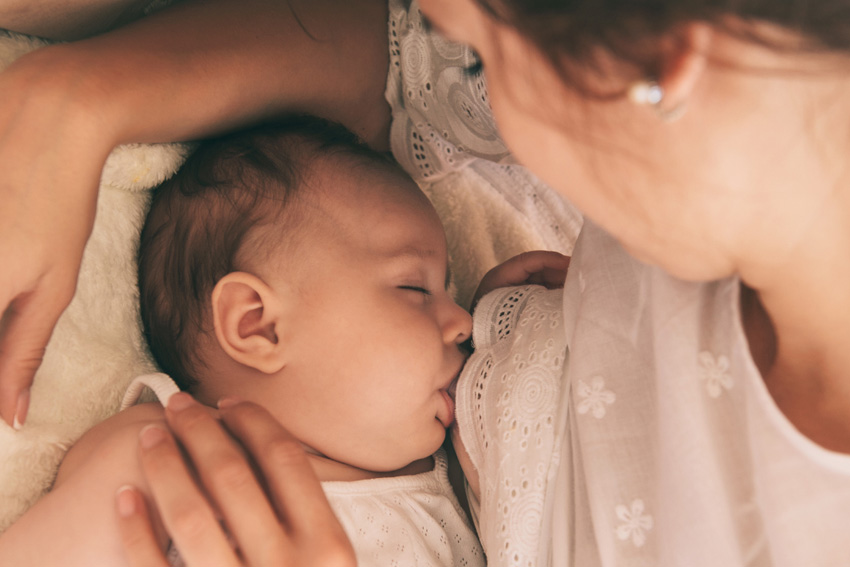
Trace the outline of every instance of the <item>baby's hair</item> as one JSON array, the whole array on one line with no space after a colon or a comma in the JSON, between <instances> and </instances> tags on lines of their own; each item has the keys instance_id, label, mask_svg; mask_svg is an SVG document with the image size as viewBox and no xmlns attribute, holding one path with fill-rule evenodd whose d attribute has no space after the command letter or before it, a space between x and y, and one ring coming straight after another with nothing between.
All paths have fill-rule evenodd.
<instances>
[{"instance_id":1,"label":"baby's hair","mask_svg":"<svg viewBox=\"0 0 850 567\"><path fill-rule=\"evenodd\" d=\"M159 368L171 376L181 389L191 391L198 383L198 375L205 365L197 354L199 341L212 334L209 306L212 290L224 275L242 269L271 246L285 246L297 238L303 211L298 202L310 199L301 194L306 176L318 158L330 156L349 157L357 161L395 167L387 157L369 148L343 126L310 116L294 116L282 121L202 141L177 173L154 190L150 210L141 234L138 262L141 320L148 345ZM287 227L264 240L259 228L273 222Z\"/></svg>"}]
</instances>

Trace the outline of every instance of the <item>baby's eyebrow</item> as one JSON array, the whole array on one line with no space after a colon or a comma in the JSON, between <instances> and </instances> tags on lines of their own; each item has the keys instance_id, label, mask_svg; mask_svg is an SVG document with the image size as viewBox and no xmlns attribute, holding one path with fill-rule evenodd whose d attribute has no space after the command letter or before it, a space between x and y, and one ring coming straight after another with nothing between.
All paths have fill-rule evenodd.
<instances>
[{"instance_id":1,"label":"baby's eyebrow","mask_svg":"<svg viewBox=\"0 0 850 567\"><path fill-rule=\"evenodd\" d=\"M436 251L423 249L416 246L406 246L402 248L395 250L388 254L389 257L395 259L402 259L406 257L423 259L432 257L438 253ZM453 274L448 259L446 262L445 274L446 273L444 285L447 290L453 279Z\"/></svg>"}]
</instances>

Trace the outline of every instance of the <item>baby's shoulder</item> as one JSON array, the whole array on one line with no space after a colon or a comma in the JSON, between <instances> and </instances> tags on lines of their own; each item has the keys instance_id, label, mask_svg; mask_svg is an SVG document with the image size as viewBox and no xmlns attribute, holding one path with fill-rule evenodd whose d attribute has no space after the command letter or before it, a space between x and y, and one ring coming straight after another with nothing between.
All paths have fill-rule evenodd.
<instances>
[{"instance_id":1,"label":"baby's shoulder","mask_svg":"<svg viewBox=\"0 0 850 567\"><path fill-rule=\"evenodd\" d=\"M133 406L110 417L95 426L82 435L65 456L59 470L54 487L58 486L80 469L95 463L100 467L120 467L136 460L139 432L148 425L155 423L165 423L164 408L158 403L145 403Z\"/></svg>"}]
</instances>

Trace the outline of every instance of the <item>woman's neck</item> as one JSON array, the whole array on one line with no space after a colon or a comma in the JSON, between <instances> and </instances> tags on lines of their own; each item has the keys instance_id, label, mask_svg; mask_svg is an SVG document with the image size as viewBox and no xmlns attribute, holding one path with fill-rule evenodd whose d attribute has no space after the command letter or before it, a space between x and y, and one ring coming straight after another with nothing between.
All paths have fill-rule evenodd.
<instances>
[{"instance_id":1,"label":"woman's neck","mask_svg":"<svg viewBox=\"0 0 850 567\"><path fill-rule=\"evenodd\" d=\"M811 223L804 236L784 261L756 271L757 289L743 288L741 298L741 313L752 355L776 404L800 432L827 449L850 453L850 326L850 201L837 192L835 199L816 222Z\"/></svg>"}]
</instances>

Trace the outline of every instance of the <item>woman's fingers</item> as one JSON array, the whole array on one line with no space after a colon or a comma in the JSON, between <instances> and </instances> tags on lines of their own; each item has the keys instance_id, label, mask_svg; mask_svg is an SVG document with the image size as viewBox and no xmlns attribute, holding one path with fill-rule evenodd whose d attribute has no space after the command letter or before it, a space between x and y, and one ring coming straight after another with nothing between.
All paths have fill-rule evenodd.
<instances>
[{"instance_id":1,"label":"woman's fingers","mask_svg":"<svg viewBox=\"0 0 850 567\"><path fill-rule=\"evenodd\" d=\"M79 66L68 65L66 46L57 45L35 50L20 57L0 72L0 194L0 309L4 320L0 328L0 416L11 425L16 417L21 424L26 413L26 395L55 323L73 296L83 252L94 223L99 182L103 165L115 142L112 138L112 121L107 120L104 105L92 103L93 88L83 88Z\"/></svg>"},{"instance_id":2,"label":"woman's fingers","mask_svg":"<svg viewBox=\"0 0 850 567\"><path fill-rule=\"evenodd\" d=\"M281 554L283 531L279 520L244 454L208 410L193 400L188 394L181 393L173 396L169 402L166 413L170 426L193 462L204 488L224 518L232 535L238 543L241 552L249 565L272 565L271 558Z\"/></svg>"},{"instance_id":3,"label":"woman's fingers","mask_svg":"<svg viewBox=\"0 0 850 567\"><path fill-rule=\"evenodd\" d=\"M247 448L262 472L274 503L284 522L289 539L287 555L292 565L356 566L353 549L344 531L335 516L301 445L266 410L252 403L224 403L220 404L221 418L230 431Z\"/></svg>"},{"instance_id":4,"label":"woman's fingers","mask_svg":"<svg viewBox=\"0 0 850 567\"><path fill-rule=\"evenodd\" d=\"M222 565L355 567L354 551L331 509L301 445L261 407L251 404L222 405L221 416L226 428L205 408L184 393L173 395L166 409L167 421L188 457L203 487L199 488L183 459L175 440L161 426L148 426L140 436L142 466L163 523L187 565L194 566ZM218 510L230 536L235 539L236 550L230 545L213 508ZM237 441L248 451L247 457Z\"/></svg>"},{"instance_id":5,"label":"woman's fingers","mask_svg":"<svg viewBox=\"0 0 850 567\"><path fill-rule=\"evenodd\" d=\"M194 566L236 566L241 564L223 532L218 520L191 474L175 441L165 429L157 425L149 425L140 434L140 455L142 466L154 500L166 529L187 565Z\"/></svg>"},{"instance_id":6,"label":"woman's fingers","mask_svg":"<svg viewBox=\"0 0 850 567\"><path fill-rule=\"evenodd\" d=\"M48 286L46 290L40 287L34 291L26 292L13 299L0 304L5 311L0 322L0 416L10 425L18 430L25 422L29 406L29 392L35 373L42 361L45 349L57 320L69 302L73 292L73 280L69 280L62 290L62 282L57 286Z\"/></svg>"},{"instance_id":7,"label":"woman's fingers","mask_svg":"<svg viewBox=\"0 0 850 567\"><path fill-rule=\"evenodd\" d=\"M119 529L127 560L127 564L133 567L167 567L168 563L159 546L152 527L152 523L142 496L135 488L128 486L120 488L116 496L116 503L119 519Z\"/></svg>"},{"instance_id":8,"label":"woman's fingers","mask_svg":"<svg viewBox=\"0 0 850 567\"><path fill-rule=\"evenodd\" d=\"M271 415L261 407L251 403L244 402L231 405L226 403L221 406L221 418L233 435L240 440L255 459L265 479L276 507L283 516L292 531L306 530L320 523L336 523L335 518L327 502L320 484L300 443L276 422Z\"/></svg>"}]
</instances>

